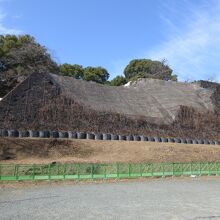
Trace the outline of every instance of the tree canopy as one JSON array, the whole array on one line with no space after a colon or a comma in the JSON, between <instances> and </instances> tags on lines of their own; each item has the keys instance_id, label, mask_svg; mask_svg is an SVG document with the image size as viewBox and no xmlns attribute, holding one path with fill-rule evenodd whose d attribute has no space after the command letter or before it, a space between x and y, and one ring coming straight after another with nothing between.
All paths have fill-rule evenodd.
<instances>
[{"instance_id":1,"label":"tree canopy","mask_svg":"<svg viewBox=\"0 0 220 220\"><path fill-rule=\"evenodd\" d=\"M94 81L98 83L106 83L109 77L109 73L108 72L105 68L101 67L91 67L91 66L84 68L80 65L75 64L73 65L65 63L65 64L60 65L60 71L61 75L74 77L74 78L78 79L82 79L88 81Z\"/></svg>"},{"instance_id":2,"label":"tree canopy","mask_svg":"<svg viewBox=\"0 0 220 220\"><path fill-rule=\"evenodd\" d=\"M177 76L172 74L173 70L167 65L165 60L161 61L155 61L148 59L135 59L131 61L130 62L126 67L124 71L124 74L127 80L135 80L139 78L152 78L164 80L170 80L177 81Z\"/></svg>"},{"instance_id":3,"label":"tree canopy","mask_svg":"<svg viewBox=\"0 0 220 220\"><path fill-rule=\"evenodd\" d=\"M101 67L93 67L89 66L84 69L84 75L83 79L87 81L94 81L98 83L103 83L107 81L109 77L109 74L107 70Z\"/></svg>"},{"instance_id":4,"label":"tree canopy","mask_svg":"<svg viewBox=\"0 0 220 220\"><path fill-rule=\"evenodd\" d=\"M37 43L34 38L28 35L14 36L16 35L0 35L0 97L5 95L27 76L34 72L51 72L55 73L58 72L58 66L52 59L50 55L45 47Z\"/></svg>"},{"instance_id":5,"label":"tree canopy","mask_svg":"<svg viewBox=\"0 0 220 220\"><path fill-rule=\"evenodd\" d=\"M126 84L129 81L135 80L139 78L153 78L165 80L170 80L177 81L177 76L173 74L172 69L166 64L165 60L161 61L155 61L148 59L136 59L131 61L124 70L124 76L117 76L109 82L109 72L104 67L95 67L89 66L85 68L83 66L76 64L70 64L66 63L59 65L52 59L47 49L43 46L36 42L35 38L29 35L22 35L18 36L14 35L0 35L0 97L4 96L20 82L26 78L29 74L41 72L45 73L49 72L54 73L59 73L64 76L68 76L88 81L93 81L107 85L118 86Z\"/></svg>"},{"instance_id":6,"label":"tree canopy","mask_svg":"<svg viewBox=\"0 0 220 220\"><path fill-rule=\"evenodd\" d=\"M82 66L77 64L72 65L70 64L65 63L65 64L60 65L60 69L59 67L61 75L67 76L71 76L77 79L83 79L84 75L84 70Z\"/></svg>"},{"instance_id":7,"label":"tree canopy","mask_svg":"<svg viewBox=\"0 0 220 220\"><path fill-rule=\"evenodd\" d=\"M123 76L117 76L111 80L110 85L115 86L120 86L126 84L127 82L126 78Z\"/></svg>"}]
</instances>

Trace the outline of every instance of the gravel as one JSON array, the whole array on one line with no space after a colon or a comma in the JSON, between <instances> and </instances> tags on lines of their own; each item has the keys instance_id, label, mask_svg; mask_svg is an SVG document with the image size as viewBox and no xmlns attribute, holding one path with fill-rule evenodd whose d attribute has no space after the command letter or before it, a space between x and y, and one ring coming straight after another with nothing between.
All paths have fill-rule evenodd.
<instances>
[{"instance_id":1,"label":"gravel","mask_svg":"<svg viewBox=\"0 0 220 220\"><path fill-rule=\"evenodd\" d=\"M27 187L7 188L0 187L0 207L1 219L72 219L76 220L81 219L133 219L165 219L169 220L173 219L220 219L220 178L191 178L177 179L149 179L141 181L114 182L106 183L65 184L65 182L58 184L47 184Z\"/></svg>"}]
</instances>

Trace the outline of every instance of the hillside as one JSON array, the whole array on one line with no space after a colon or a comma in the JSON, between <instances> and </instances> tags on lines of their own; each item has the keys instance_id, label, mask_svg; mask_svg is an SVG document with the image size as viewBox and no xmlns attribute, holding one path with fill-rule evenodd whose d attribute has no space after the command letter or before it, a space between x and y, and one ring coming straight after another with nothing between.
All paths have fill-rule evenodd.
<instances>
[{"instance_id":1,"label":"hillside","mask_svg":"<svg viewBox=\"0 0 220 220\"><path fill-rule=\"evenodd\" d=\"M139 117L143 117L150 122L154 122L162 124L168 124L173 122L179 109L180 105L192 107L202 112L205 112L209 110L213 111L215 106L211 99L213 92L212 90L206 89L197 84L177 83L177 82L152 79L145 79L139 80L128 87L121 86L117 87L106 86L92 82L88 82L67 77L62 77L54 75L51 75L54 81L58 84L61 89L61 94L74 99L76 101L96 111L108 111L135 118Z\"/></svg>"},{"instance_id":2,"label":"hillside","mask_svg":"<svg viewBox=\"0 0 220 220\"><path fill-rule=\"evenodd\" d=\"M32 74L7 95L3 99L0 103L0 128L31 129L66 130L70 130L100 132L107 132L125 134L139 134L180 137L205 138L215 139L219 138L220 122L218 115L220 113L219 106L220 85L216 83L206 83L202 81L194 83L182 83L152 79L143 79L125 86L114 87L76 79L52 74Z\"/></svg>"},{"instance_id":3,"label":"hillside","mask_svg":"<svg viewBox=\"0 0 220 220\"><path fill-rule=\"evenodd\" d=\"M0 140L0 163L36 164L56 162L75 163L110 163L121 162L125 163L129 162L134 163L148 163L171 162L207 162L220 161L220 149L218 146L208 145L198 145L200 144L193 145L169 143L138 142L134 141L133 142L123 141L102 141L80 140L76 140L38 139L24 139L2 138Z\"/></svg>"}]
</instances>

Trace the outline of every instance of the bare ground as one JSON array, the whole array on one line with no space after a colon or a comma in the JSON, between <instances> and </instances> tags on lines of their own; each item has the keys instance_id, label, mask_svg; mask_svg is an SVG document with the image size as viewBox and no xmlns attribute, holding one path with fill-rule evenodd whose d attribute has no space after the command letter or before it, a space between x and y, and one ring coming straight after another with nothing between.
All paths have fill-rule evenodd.
<instances>
[{"instance_id":1,"label":"bare ground","mask_svg":"<svg viewBox=\"0 0 220 220\"><path fill-rule=\"evenodd\" d=\"M54 162L77 163L96 163L137 162L148 163L165 162L184 162L197 161L201 162L206 161L220 161L220 146L208 145L193 145L169 143L139 142L131 141L132 142L124 141L98 141L90 140L46 139L26 139L0 138L0 163L13 163L28 164L33 163L37 164Z\"/></svg>"}]
</instances>

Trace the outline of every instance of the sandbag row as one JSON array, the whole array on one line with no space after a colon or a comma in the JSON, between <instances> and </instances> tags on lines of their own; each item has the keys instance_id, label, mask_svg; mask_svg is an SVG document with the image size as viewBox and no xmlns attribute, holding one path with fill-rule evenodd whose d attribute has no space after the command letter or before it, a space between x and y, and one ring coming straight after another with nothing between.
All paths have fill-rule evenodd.
<instances>
[{"instance_id":1,"label":"sandbag row","mask_svg":"<svg viewBox=\"0 0 220 220\"><path fill-rule=\"evenodd\" d=\"M175 138L153 137L149 137L141 135L122 135L94 133L79 132L67 131L39 131L27 130L23 131L19 130L11 130L1 129L0 132L0 137L5 137L34 138L63 138L78 139L99 140L109 140L130 141L142 141L171 143L194 144L205 144L216 145L220 145L220 141L203 140L191 139Z\"/></svg>"}]
</instances>

